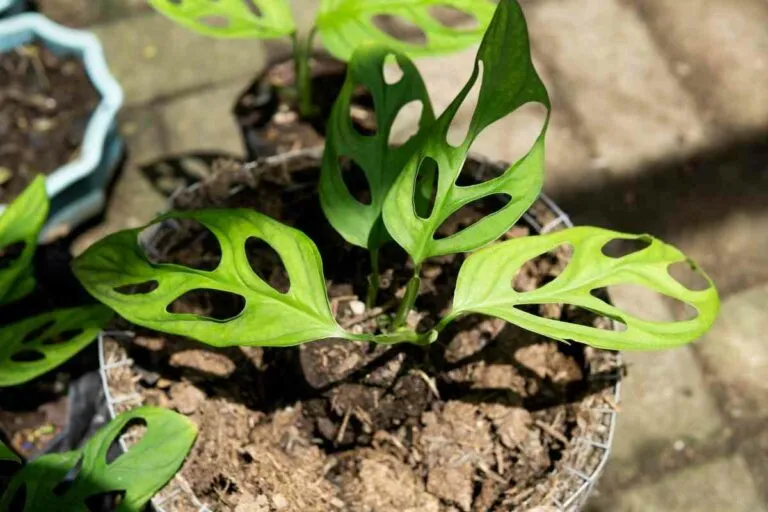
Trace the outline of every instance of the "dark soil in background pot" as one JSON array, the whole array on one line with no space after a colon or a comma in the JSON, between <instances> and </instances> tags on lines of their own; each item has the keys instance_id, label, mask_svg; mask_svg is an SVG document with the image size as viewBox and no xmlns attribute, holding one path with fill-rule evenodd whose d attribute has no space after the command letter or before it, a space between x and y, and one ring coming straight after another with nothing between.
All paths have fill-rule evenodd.
<instances>
[{"instance_id":1,"label":"dark soil in background pot","mask_svg":"<svg viewBox=\"0 0 768 512\"><path fill-rule=\"evenodd\" d=\"M40 42L34 42L0 54L0 203L7 203L13 200L37 174L49 174L58 168L77 159L88 122L100 99L99 94L89 80L83 63L78 57L58 57Z\"/></svg>"},{"instance_id":2,"label":"dark soil in background pot","mask_svg":"<svg viewBox=\"0 0 768 512\"><path fill-rule=\"evenodd\" d=\"M549 502L552 493L569 484L564 476L550 477L567 460L573 464L574 437L601 433L600 417L590 413L590 405L608 406L617 371L615 354L578 345L561 344L489 318L470 315L446 330L438 342L427 348L405 345L387 347L330 339L287 349L231 348L217 350L189 340L138 329L131 342L106 341L107 362L130 357L139 369L135 377L128 367L110 383L113 395L128 396L137 389L146 403L173 408L191 417L200 427L199 438L182 472L199 498L223 510L250 505L255 510L326 511L451 511L522 510ZM382 289L377 310L365 311L363 303L368 268L366 251L346 245L323 218L316 194L317 162L254 175L232 172L176 198L181 209L209 206L253 208L305 231L321 249L333 310L343 327L372 333L391 311L411 272L402 251L392 243L382 257ZM218 265L218 243L201 225L174 223L173 230L162 225L152 238L153 259L209 269ZM424 283L411 323L427 329L448 308L463 254L433 259L423 267ZM559 250L527 263L514 284L528 290L552 279L565 267L569 253ZM238 300L209 293L176 300L171 309L222 318L238 313ZM278 290L290 282L269 248L247 247L253 268ZM530 308L534 314L608 328L605 320L573 308L550 305ZM445 236L499 205L477 204L445 226ZM526 236L531 228L522 222L505 237ZM552 219L544 208L537 214L542 225ZM179 502L169 506L173 510L190 510ZM469 166L476 177L480 169Z\"/></svg>"},{"instance_id":3,"label":"dark soil in background pot","mask_svg":"<svg viewBox=\"0 0 768 512\"><path fill-rule=\"evenodd\" d=\"M326 125L334 103L340 93L346 77L346 65L342 62L318 53L311 58L313 104L318 108L314 115L305 118L299 112L295 89L295 72L293 59L273 64L260 74L239 98L234 108L234 112L241 130L248 156L252 159L320 145L323 143ZM351 115L358 128L365 133L375 128L375 115L373 111L373 98L362 88L355 93Z\"/></svg>"}]
</instances>

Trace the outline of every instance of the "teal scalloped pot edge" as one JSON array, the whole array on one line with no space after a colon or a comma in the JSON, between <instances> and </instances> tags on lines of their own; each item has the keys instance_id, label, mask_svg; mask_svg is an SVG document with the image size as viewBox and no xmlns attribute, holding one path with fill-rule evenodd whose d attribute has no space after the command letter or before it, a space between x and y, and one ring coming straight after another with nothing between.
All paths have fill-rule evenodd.
<instances>
[{"instance_id":1,"label":"teal scalloped pot edge","mask_svg":"<svg viewBox=\"0 0 768 512\"><path fill-rule=\"evenodd\" d=\"M25 13L0 20L0 53L38 38L56 53L81 56L91 81L102 99L87 125L79 159L57 169L46 178L46 186L51 202L51 214L44 233L63 225L73 227L98 213L104 205L106 188L119 163L123 144L117 131L116 116L123 103L123 91L109 71L100 41L90 32L66 28L37 13ZM6 206L0 205L0 213Z\"/></svg>"}]
</instances>

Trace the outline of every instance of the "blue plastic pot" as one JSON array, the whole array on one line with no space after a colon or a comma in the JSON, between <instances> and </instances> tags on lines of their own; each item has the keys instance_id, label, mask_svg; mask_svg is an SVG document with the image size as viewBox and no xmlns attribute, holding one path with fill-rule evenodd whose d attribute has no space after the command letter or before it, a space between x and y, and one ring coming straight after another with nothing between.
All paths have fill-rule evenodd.
<instances>
[{"instance_id":1,"label":"blue plastic pot","mask_svg":"<svg viewBox=\"0 0 768 512\"><path fill-rule=\"evenodd\" d=\"M2 18L13 15L18 14L27 9L28 3L26 0L0 0L0 18Z\"/></svg>"},{"instance_id":2,"label":"blue plastic pot","mask_svg":"<svg viewBox=\"0 0 768 512\"><path fill-rule=\"evenodd\" d=\"M64 227L70 229L96 215L103 209L106 199L106 188L120 161L123 150L123 143L116 128L116 115L123 103L123 93L118 83L109 72L99 40L89 32L63 27L36 13L27 13L0 20L0 54L36 39L40 40L53 52L60 55L75 55L82 58L90 80L101 97L101 101L89 120L84 136L79 159L57 169L48 175L46 182L47 191L51 201L51 211L46 231ZM1 212L5 205L0 205Z\"/></svg>"}]
</instances>

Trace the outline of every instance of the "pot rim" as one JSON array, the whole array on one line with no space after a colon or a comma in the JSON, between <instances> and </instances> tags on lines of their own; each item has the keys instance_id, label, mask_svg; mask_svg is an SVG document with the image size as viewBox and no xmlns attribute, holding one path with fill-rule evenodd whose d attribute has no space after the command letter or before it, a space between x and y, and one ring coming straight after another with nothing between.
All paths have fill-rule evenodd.
<instances>
[{"instance_id":1,"label":"pot rim","mask_svg":"<svg viewBox=\"0 0 768 512\"><path fill-rule=\"evenodd\" d=\"M601 417L607 416L607 422L602 422L607 428L607 435L604 441L598 441L584 437L573 437L570 443L574 446L584 443L592 449L601 452L599 461L589 473L568 465L552 474L563 473L581 483L568 486L569 492L563 500L551 494L549 503L559 512L577 512L586 502L603 471L608 460L614 439L617 419L617 410L613 407L595 407L588 409ZM136 393L113 397L109 382L109 372L114 369L133 366L133 360L126 358L119 361L107 363L104 348L104 336L112 336L118 338L132 337L133 333L126 331L103 331L98 338L101 379L110 414L113 419L116 415L115 406L133 402L140 403L140 395ZM244 164L245 171L252 172L262 167L266 168L285 167L294 159L302 162L321 158L322 148L316 147L289 152ZM211 512L210 508L195 495L190 485L179 471L164 492L153 497L152 504L158 512L166 512L162 505L180 493L185 493L192 503L198 507L198 512ZM540 234L572 227L573 223L567 214L560 209L552 199L542 193L537 199L556 215L554 219L542 227L528 211L522 218ZM492 161L477 155L470 155L468 159L474 160L491 168L508 168L507 164ZM616 406L620 403L621 393L621 377L613 381L611 398ZM172 195L167 202L170 208L180 193L195 191L202 184L198 182ZM621 354L615 351L615 359L618 367L621 363ZM120 442L124 450L128 448L122 438ZM613 320L612 325L614 329L619 329L617 323ZM161 226L155 225L155 230ZM151 231L147 236L152 237Z\"/></svg>"},{"instance_id":2,"label":"pot rim","mask_svg":"<svg viewBox=\"0 0 768 512\"><path fill-rule=\"evenodd\" d=\"M83 61L86 71L93 86L101 96L101 100L88 121L82 144L79 158L58 168L46 177L46 187L49 197L53 198L72 185L96 172L105 157L105 149L109 135L114 131L116 116L123 103L124 95L121 87L108 69L102 45L97 37L91 32L64 27L37 13L25 13L0 21L0 52L4 52L35 39L40 39L44 44L53 46L65 53L78 55ZM0 213L6 206L0 205Z\"/></svg>"}]
</instances>

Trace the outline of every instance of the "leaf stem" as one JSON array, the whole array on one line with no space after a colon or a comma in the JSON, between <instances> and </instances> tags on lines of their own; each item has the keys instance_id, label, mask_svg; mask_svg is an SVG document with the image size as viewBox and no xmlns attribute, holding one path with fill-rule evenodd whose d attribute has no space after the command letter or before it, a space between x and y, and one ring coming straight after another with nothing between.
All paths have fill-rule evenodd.
<instances>
[{"instance_id":1,"label":"leaf stem","mask_svg":"<svg viewBox=\"0 0 768 512\"><path fill-rule=\"evenodd\" d=\"M300 113L303 118L311 117L315 113L316 109L313 103L312 84L310 65L310 58L316 29L313 27L306 38L300 37L296 31L292 35L296 84L299 101L299 109Z\"/></svg>"},{"instance_id":2,"label":"leaf stem","mask_svg":"<svg viewBox=\"0 0 768 512\"><path fill-rule=\"evenodd\" d=\"M412 276L407 285L405 294L396 314L393 325L393 329L398 329L404 325L409 313L413 307L418 296L421 282L419 277L421 265L417 265Z\"/></svg>"},{"instance_id":3,"label":"leaf stem","mask_svg":"<svg viewBox=\"0 0 768 512\"><path fill-rule=\"evenodd\" d=\"M371 272L368 277L368 288L366 302L367 309L372 309L375 305L378 294L380 284L379 283L379 249L371 249L370 254Z\"/></svg>"}]
</instances>

